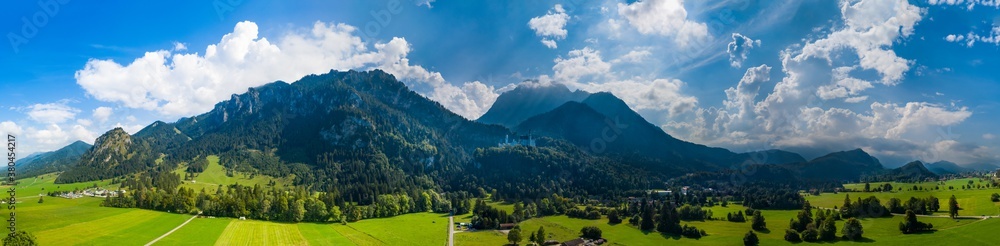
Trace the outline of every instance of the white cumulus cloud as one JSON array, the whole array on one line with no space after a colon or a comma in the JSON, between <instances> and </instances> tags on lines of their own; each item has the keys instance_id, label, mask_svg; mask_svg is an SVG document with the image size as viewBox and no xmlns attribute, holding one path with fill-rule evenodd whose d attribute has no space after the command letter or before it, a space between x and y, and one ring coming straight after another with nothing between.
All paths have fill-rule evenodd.
<instances>
[{"instance_id":1,"label":"white cumulus cloud","mask_svg":"<svg viewBox=\"0 0 1000 246\"><path fill-rule=\"evenodd\" d=\"M109 107L103 107L103 106L94 109L92 115L93 118L99 122L102 123L106 122L112 114L113 113L113 109Z\"/></svg>"},{"instance_id":2,"label":"white cumulus cloud","mask_svg":"<svg viewBox=\"0 0 1000 246\"><path fill-rule=\"evenodd\" d=\"M912 35L916 24L922 19L923 9L910 4L905 0L864 0L860 1L840 1L842 18L846 26L829 34L824 38L807 43L792 59L799 62L812 58L819 58L832 62L838 51L845 50L853 51L860 59L858 65L864 69L873 69L882 77L881 82L888 85L897 84L902 78L904 73L910 69L912 61L900 57L890 48L896 40Z\"/></svg>"},{"instance_id":3,"label":"white cumulus cloud","mask_svg":"<svg viewBox=\"0 0 1000 246\"><path fill-rule=\"evenodd\" d=\"M740 68L742 64L747 58L750 50L761 45L761 41L752 39L743 35L739 33L733 33L732 36L733 41L727 45L727 52L729 55L730 65L735 68Z\"/></svg>"},{"instance_id":4,"label":"white cumulus cloud","mask_svg":"<svg viewBox=\"0 0 1000 246\"><path fill-rule=\"evenodd\" d=\"M964 35L960 34L951 34L947 35L944 39L949 42L961 43L964 39L964 44L968 47L973 47L976 42L979 42L996 45L1000 45L1000 26L993 26L989 33L983 34L978 34L974 32L970 31L969 33Z\"/></svg>"},{"instance_id":5,"label":"white cumulus cloud","mask_svg":"<svg viewBox=\"0 0 1000 246\"><path fill-rule=\"evenodd\" d=\"M624 101L634 110L650 112L654 114L669 117L690 111L697 106L697 98L683 93L684 82L678 79L631 77L622 77L613 73L611 69L612 64L604 60L600 51L586 47L582 49L569 51L567 58L560 57L554 60L553 77L543 76L539 79L539 83L544 84L554 82L562 83L573 89L580 89L592 92L610 92ZM626 60L640 59L645 56L643 51L636 51L625 55Z\"/></svg>"},{"instance_id":6,"label":"white cumulus cloud","mask_svg":"<svg viewBox=\"0 0 1000 246\"><path fill-rule=\"evenodd\" d=\"M33 120L45 124L55 124L62 123L74 118L79 111L78 109L65 105L65 102L55 102L57 103L36 104L29 106L28 116Z\"/></svg>"},{"instance_id":7,"label":"white cumulus cloud","mask_svg":"<svg viewBox=\"0 0 1000 246\"><path fill-rule=\"evenodd\" d=\"M546 15L531 18L528 23L530 28L535 31L536 35L543 38L541 42L546 46L553 49L557 47L556 40L564 39L569 34L565 27L570 17L566 13L564 8L559 4L555 4L552 9L548 11Z\"/></svg>"},{"instance_id":8,"label":"white cumulus cloud","mask_svg":"<svg viewBox=\"0 0 1000 246\"><path fill-rule=\"evenodd\" d=\"M410 44L403 38L392 38L389 42L370 45L355 35L356 28L351 25L316 22L310 29L292 30L274 40L259 36L258 27L255 22L245 21L237 24L232 32L224 35L218 43L207 46L203 52L185 53L163 50L151 51L127 64L112 60L90 59L84 68L76 72L77 83L90 95L99 100L118 103L126 107L153 110L167 116L186 116L208 111L215 103L229 98L231 94L244 92L248 88L279 80L291 82L309 74L325 73L332 69L344 71L351 69L361 70L382 69L411 86L422 85L430 90L418 92L441 103L446 107L468 118L475 118L486 111L482 102L469 103L468 100L488 100L489 96L470 98L463 94L453 95L448 92L462 91L462 87L446 82L440 73L429 71L419 65L411 65L407 56L411 50Z\"/></svg>"},{"instance_id":9,"label":"white cumulus cloud","mask_svg":"<svg viewBox=\"0 0 1000 246\"><path fill-rule=\"evenodd\" d=\"M688 13L684 6L683 0L642 0L630 4L618 3L618 13L626 19L631 26L635 28L639 33L647 35L658 35L672 38L677 45L684 47L708 37L708 29L706 24L694 21L688 19Z\"/></svg>"},{"instance_id":10,"label":"white cumulus cloud","mask_svg":"<svg viewBox=\"0 0 1000 246\"><path fill-rule=\"evenodd\" d=\"M987 7L1000 8L1000 1L994 0L928 0L928 4L932 5L953 6L958 6L965 5L969 11L973 10L977 6L982 6Z\"/></svg>"}]
</instances>

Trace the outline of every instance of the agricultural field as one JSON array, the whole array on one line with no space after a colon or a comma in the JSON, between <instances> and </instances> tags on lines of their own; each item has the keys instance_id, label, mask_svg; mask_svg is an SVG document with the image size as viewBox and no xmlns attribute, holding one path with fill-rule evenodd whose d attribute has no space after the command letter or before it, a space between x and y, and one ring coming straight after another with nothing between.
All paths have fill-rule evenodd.
<instances>
[{"instance_id":1,"label":"agricultural field","mask_svg":"<svg viewBox=\"0 0 1000 246\"><path fill-rule=\"evenodd\" d=\"M176 214L149 210L101 207L102 198L87 197L72 199L45 196L42 203L38 203L38 193L44 191L91 187L97 183L99 187L112 188L118 187L101 181L71 184L53 184L55 176L50 174L34 178L21 180L17 188L19 194L33 194L20 199L16 209L18 229L31 232L38 238L40 245L144 245L172 230L193 216L188 214ZM283 223L225 218L197 218L156 242L155 245L444 245L447 239L448 218L446 214L416 213L381 219L370 219L344 225L337 223Z\"/></svg>"},{"instance_id":2,"label":"agricultural field","mask_svg":"<svg viewBox=\"0 0 1000 246\"><path fill-rule=\"evenodd\" d=\"M42 245L106 244L127 245L140 245L145 244L173 229L192 217L188 215L136 209L108 208L100 206L102 199L89 197L70 199L45 196L42 204L38 202L38 194L48 191L82 189L95 186L109 188L117 188L106 181L54 185L55 174L20 180L17 187L20 201L17 208L18 228L33 232ZM159 241L155 245L442 245L447 242L448 215L429 213L418 213L379 219L370 219L344 225L339 223L302 223L294 224L224 218L197 218ZM608 224L606 218L595 220L574 219L561 215L526 220L520 224L525 236L543 226L549 239L565 241L578 237L580 229L585 226L597 226L611 245L653 245L674 244L697 245L740 245L743 234L750 230L750 223L738 223L719 220L681 222L705 230L709 235L700 239L691 239L651 232L643 232L628 224ZM938 231L923 234L903 235L896 228L902 217L897 216L889 218L862 219L865 240L857 242L841 241L834 243L840 245L868 244L875 243L881 245L932 244L990 244L989 237L1000 225L1000 218L982 219L954 219L939 217L921 217L920 221L932 223ZM852 199L874 195L884 202L892 197L900 198L936 196L944 203L954 193L963 209L959 215L997 215L1000 205L990 201L989 195L1000 189L947 189L948 185L958 187L968 183L969 178L942 183L932 182L915 184L893 183L893 187L903 187L903 191L883 192L856 192L824 193L818 196L805 196L814 207L830 207L842 205L844 197L849 194ZM762 245L788 245L783 239L784 230L797 210L763 210L770 231L758 232ZM504 232L502 231L455 232L455 245L504 245L507 241ZM221 182L243 182L239 178L225 177L224 172L215 161L213 169L200 178ZM716 206L710 208L715 218L724 218L726 213L733 213L745 209L736 203L726 207ZM513 204L489 201L490 205L509 212L513 210ZM456 216L456 222L470 222L471 214ZM913 185L924 187L924 191L912 190ZM863 187L863 184L849 184L845 187ZM844 221L838 221L838 228L842 228ZM945 187L934 190L934 186ZM945 211L935 215L946 215ZM975 184L979 179L971 179Z\"/></svg>"}]
</instances>

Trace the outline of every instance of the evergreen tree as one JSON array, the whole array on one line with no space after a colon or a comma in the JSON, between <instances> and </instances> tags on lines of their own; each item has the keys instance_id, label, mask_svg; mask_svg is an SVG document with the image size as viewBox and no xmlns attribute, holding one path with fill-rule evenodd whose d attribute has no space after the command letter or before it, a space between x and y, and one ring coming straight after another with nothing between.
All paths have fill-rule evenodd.
<instances>
[{"instance_id":1,"label":"evergreen tree","mask_svg":"<svg viewBox=\"0 0 1000 246\"><path fill-rule=\"evenodd\" d=\"M654 210L652 205L646 204L643 209L642 215L639 228L644 231L647 231L655 229L656 223L654 220L655 215Z\"/></svg>"},{"instance_id":2,"label":"evergreen tree","mask_svg":"<svg viewBox=\"0 0 1000 246\"><path fill-rule=\"evenodd\" d=\"M544 227L539 227L538 231L536 233L536 238L535 242L539 245L543 245L546 240L547 237Z\"/></svg>"},{"instance_id":3,"label":"evergreen tree","mask_svg":"<svg viewBox=\"0 0 1000 246\"><path fill-rule=\"evenodd\" d=\"M863 228L860 221L854 218L851 218L846 221L842 230L843 237L849 240L858 240L862 238Z\"/></svg>"},{"instance_id":4,"label":"evergreen tree","mask_svg":"<svg viewBox=\"0 0 1000 246\"><path fill-rule=\"evenodd\" d=\"M679 215L676 209L668 202L664 202L661 207L659 212L659 216L657 217L656 230L663 233L681 234L682 228L680 225L680 220Z\"/></svg>"},{"instance_id":5,"label":"evergreen tree","mask_svg":"<svg viewBox=\"0 0 1000 246\"><path fill-rule=\"evenodd\" d=\"M842 216L846 218L853 217L855 217L854 212L854 210L852 206L852 202L849 194L846 194L845 197L844 202L840 209L841 213Z\"/></svg>"},{"instance_id":6,"label":"evergreen tree","mask_svg":"<svg viewBox=\"0 0 1000 246\"><path fill-rule=\"evenodd\" d=\"M765 219L759 210L755 211L754 210L753 216L751 220L752 222L752 226L753 230L756 230L761 231L766 230L766 226Z\"/></svg>"},{"instance_id":7,"label":"evergreen tree","mask_svg":"<svg viewBox=\"0 0 1000 246\"><path fill-rule=\"evenodd\" d=\"M746 233L743 239L743 242L745 246L754 246L759 245L759 239L757 235L751 230Z\"/></svg>"},{"instance_id":8,"label":"evergreen tree","mask_svg":"<svg viewBox=\"0 0 1000 246\"><path fill-rule=\"evenodd\" d=\"M819 240L826 241L833 241L836 237L836 224L834 220L827 218L823 220L823 221L819 228Z\"/></svg>"},{"instance_id":9,"label":"evergreen tree","mask_svg":"<svg viewBox=\"0 0 1000 246\"><path fill-rule=\"evenodd\" d=\"M904 221L899 223L899 230L905 234L916 233L916 232L925 231L933 229L933 225L929 223L918 222L915 212L907 209Z\"/></svg>"},{"instance_id":10,"label":"evergreen tree","mask_svg":"<svg viewBox=\"0 0 1000 246\"><path fill-rule=\"evenodd\" d=\"M954 195L952 195L949 199L949 217L954 218L958 216L959 205Z\"/></svg>"}]
</instances>

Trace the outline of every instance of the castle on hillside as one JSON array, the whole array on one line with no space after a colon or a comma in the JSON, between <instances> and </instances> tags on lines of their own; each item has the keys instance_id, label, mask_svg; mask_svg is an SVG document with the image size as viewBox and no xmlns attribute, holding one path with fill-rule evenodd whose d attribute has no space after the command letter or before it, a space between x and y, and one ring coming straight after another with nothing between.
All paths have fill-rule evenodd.
<instances>
[{"instance_id":1,"label":"castle on hillside","mask_svg":"<svg viewBox=\"0 0 1000 246\"><path fill-rule=\"evenodd\" d=\"M510 139L509 135L505 135L505 139L503 142L499 143L499 147L518 146L525 146L536 147L536 142L530 132L528 135L519 135L516 139L512 140Z\"/></svg>"}]
</instances>

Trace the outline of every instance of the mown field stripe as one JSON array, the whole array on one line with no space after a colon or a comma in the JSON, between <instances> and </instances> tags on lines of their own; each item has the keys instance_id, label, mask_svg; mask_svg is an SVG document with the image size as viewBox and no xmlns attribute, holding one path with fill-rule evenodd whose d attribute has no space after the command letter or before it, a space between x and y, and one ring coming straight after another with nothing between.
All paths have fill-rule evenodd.
<instances>
[{"instance_id":1,"label":"mown field stripe","mask_svg":"<svg viewBox=\"0 0 1000 246\"><path fill-rule=\"evenodd\" d=\"M334 226L334 230L350 240L356 245L360 245L364 246L369 245L385 245L385 242L378 239L367 233L362 232L348 225L349 226Z\"/></svg>"},{"instance_id":2,"label":"mown field stripe","mask_svg":"<svg viewBox=\"0 0 1000 246\"><path fill-rule=\"evenodd\" d=\"M216 242L215 245L219 246L228 245L308 245L308 243L299 231L297 226L293 224L286 224L270 222L256 221L235 221L230 223Z\"/></svg>"},{"instance_id":3,"label":"mown field stripe","mask_svg":"<svg viewBox=\"0 0 1000 246\"><path fill-rule=\"evenodd\" d=\"M355 245L352 241L335 230L333 226L341 226L338 224L330 224L308 223L299 223L298 226L300 232L310 245L316 246L339 245Z\"/></svg>"},{"instance_id":4,"label":"mown field stripe","mask_svg":"<svg viewBox=\"0 0 1000 246\"><path fill-rule=\"evenodd\" d=\"M59 228L37 232L36 236L39 240L39 244L44 245L71 245L89 242L97 238L110 235L127 230L132 227L145 223L158 216L158 212L140 210L130 211L130 212L86 222L82 222Z\"/></svg>"},{"instance_id":5,"label":"mown field stripe","mask_svg":"<svg viewBox=\"0 0 1000 246\"><path fill-rule=\"evenodd\" d=\"M186 225L193 220L199 216L195 215L183 223L179 225L173 229L158 237L153 240L145 245L145 246L149 246L153 244L174 232Z\"/></svg>"}]
</instances>

